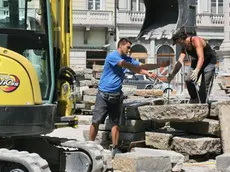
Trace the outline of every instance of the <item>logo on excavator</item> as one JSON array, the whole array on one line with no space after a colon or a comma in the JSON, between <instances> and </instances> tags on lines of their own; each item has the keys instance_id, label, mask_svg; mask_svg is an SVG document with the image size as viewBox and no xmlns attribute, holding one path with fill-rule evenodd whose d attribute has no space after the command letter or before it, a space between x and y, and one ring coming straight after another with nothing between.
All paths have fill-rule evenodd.
<instances>
[{"instance_id":1,"label":"logo on excavator","mask_svg":"<svg viewBox=\"0 0 230 172\"><path fill-rule=\"evenodd\" d=\"M0 89L5 92L7 93L15 91L19 86L20 85L20 81L18 77L14 75L0 74Z\"/></svg>"}]
</instances>

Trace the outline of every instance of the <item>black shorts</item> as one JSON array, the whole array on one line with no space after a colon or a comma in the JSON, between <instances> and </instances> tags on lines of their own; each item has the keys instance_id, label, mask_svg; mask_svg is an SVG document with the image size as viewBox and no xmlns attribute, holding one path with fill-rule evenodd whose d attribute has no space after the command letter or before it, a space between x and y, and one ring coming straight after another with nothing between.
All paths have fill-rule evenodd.
<instances>
[{"instance_id":1,"label":"black shorts","mask_svg":"<svg viewBox=\"0 0 230 172\"><path fill-rule=\"evenodd\" d=\"M92 123L95 124L103 124L106 118L108 114L109 116L109 120L112 126L117 125L119 125L120 118L123 108L123 96L122 92L115 93L111 93L103 92L99 90L96 96L96 100L95 107L93 111Z\"/></svg>"}]
</instances>

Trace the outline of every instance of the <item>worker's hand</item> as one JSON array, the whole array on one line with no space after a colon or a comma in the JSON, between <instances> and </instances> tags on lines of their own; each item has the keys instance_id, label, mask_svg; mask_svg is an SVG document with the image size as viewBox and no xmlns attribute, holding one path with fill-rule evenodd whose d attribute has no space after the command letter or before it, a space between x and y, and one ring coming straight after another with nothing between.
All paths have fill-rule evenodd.
<instances>
[{"instance_id":1,"label":"worker's hand","mask_svg":"<svg viewBox=\"0 0 230 172\"><path fill-rule=\"evenodd\" d=\"M191 75L190 78L192 81L196 82L198 78L199 70L196 68L197 69L193 70Z\"/></svg>"},{"instance_id":2,"label":"worker's hand","mask_svg":"<svg viewBox=\"0 0 230 172\"><path fill-rule=\"evenodd\" d=\"M168 62L162 62L158 65L161 67L165 67L170 65L170 61L166 61Z\"/></svg>"},{"instance_id":3,"label":"worker's hand","mask_svg":"<svg viewBox=\"0 0 230 172\"><path fill-rule=\"evenodd\" d=\"M153 74L149 73L148 77L151 78L157 78L158 75L155 73L151 73Z\"/></svg>"},{"instance_id":4,"label":"worker's hand","mask_svg":"<svg viewBox=\"0 0 230 172\"><path fill-rule=\"evenodd\" d=\"M175 75L173 74L169 74L167 78L167 82L170 83L173 79Z\"/></svg>"}]
</instances>

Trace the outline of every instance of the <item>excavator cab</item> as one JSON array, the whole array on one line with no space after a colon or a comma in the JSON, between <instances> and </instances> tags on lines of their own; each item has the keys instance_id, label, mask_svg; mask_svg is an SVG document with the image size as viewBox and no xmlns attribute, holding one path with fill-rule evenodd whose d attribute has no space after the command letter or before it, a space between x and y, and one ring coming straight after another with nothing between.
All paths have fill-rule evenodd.
<instances>
[{"instance_id":1,"label":"excavator cab","mask_svg":"<svg viewBox=\"0 0 230 172\"><path fill-rule=\"evenodd\" d=\"M31 6L34 6L35 1L31 0L10 0L6 1L0 0L5 7L0 9L0 98L0 137L4 137L34 135L49 133L55 128L55 124L61 125L63 123L71 123L72 127L76 125L76 118L73 114L74 110L74 105L77 98L76 89L77 80L74 71L69 66L69 48L71 45L71 34L72 24L70 19L72 14L70 6L72 1L62 4L46 0L40 0L40 9L32 9ZM63 7L60 13L56 8L60 8ZM61 26L65 27L62 30Z\"/></svg>"}]
</instances>

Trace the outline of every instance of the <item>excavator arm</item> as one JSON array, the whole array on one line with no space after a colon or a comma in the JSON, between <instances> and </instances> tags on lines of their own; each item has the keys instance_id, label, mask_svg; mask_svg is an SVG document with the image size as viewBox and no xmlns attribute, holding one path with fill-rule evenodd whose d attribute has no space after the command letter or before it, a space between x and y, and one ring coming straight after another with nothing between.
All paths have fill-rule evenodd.
<instances>
[{"instance_id":1,"label":"excavator arm","mask_svg":"<svg viewBox=\"0 0 230 172\"><path fill-rule=\"evenodd\" d=\"M190 33L194 32L196 22L195 21L196 17L195 16L196 14L194 0L169 0L165 1L155 0L144 0L145 7L146 9L145 14L145 18L141 29L136 39L139 39L144 35L158 28L163 28L167 29L167 27L172 27L171 30L174 31L181 28L181 27L185 27L186 28L188 33Z\"/></svg>"}]
</instances>

